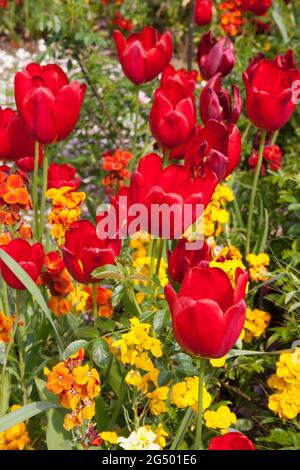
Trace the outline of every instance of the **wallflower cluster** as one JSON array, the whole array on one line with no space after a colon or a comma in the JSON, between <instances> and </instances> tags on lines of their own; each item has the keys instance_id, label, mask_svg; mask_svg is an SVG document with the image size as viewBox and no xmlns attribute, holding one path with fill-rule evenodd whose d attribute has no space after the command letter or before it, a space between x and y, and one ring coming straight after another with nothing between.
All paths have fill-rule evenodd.
<instances>
[{"instance_id":1,"label":"wallflower cluster","mask_svg":"<svg viewBox=\"0 0 300 470\"><path fill-rule=\"evenodd\" d=\"M28 190L28 180L26 175L22 172L18 170L14 172L7 166L3 164L0 168L0 225L12 226L21 219L20 212L22 210L27 210L31 209L32 205L31 199Z\"/></svg>"},{"instance_id":2,"label":"wallflower cluster","mask_svg":"<svg viewBox=\"0 0 300 470\"><path fill-rule=\"evenodd\" d=\"M268 312L257 309L252 310L247 307L246 314L246 318L244 327L245 333L243 340L247 343L250 343L254 339L256 339L260 337L264 334L266 330L269 325L271 319L271 315Z\"/></svg>"},{"instance_id":3,"label":"wallflower cluster","mask_svg":"<svg viewBox=\"0 0 300 470\"><path fill-rule=\"evenodd\" d=\"M246 268L242 260L242 255L240 251L234 246L230 245L222 248L221 250L215 250L216 253L213 259L210 263L210 267L216 267L222 269L229 277L233 286L237 285L236 284L235 273L238 268L245 270Z\"/></svg>"},{"instance_id":4,"label":"wallflower cluster","mask_svg":"<svg viewBox=\"0 0 300 470\"><path fill-rule=\"evenodd\" d=\"M70 409L70 413L66 414L64 420L64 426L66 430L71 430L75 427L79 427L83 424L85 420L90 421L95 414L95 399L100 392L101 388L99 374L95 368L90 369L89 364L83 364L84 360L84 351L82 349L65 361L57 364L53 367L51 371L46 367L45 374L47 377L47 382L46 386L48 390L58 396L60 404L65 408Z\"/></svg>"},{"instance_id":5,"label":"wallflower cluster","mask_svg":"<svg viewBox=\"0 0 300 470\"><path fill-rule=\"evenodd\" d=\"M81 206L85 199L86 195L84 192L79 192L70 187L66 186L65 187L55 188L49 188L45 195L51 200L53 206L48 220L52 226L51 231L51 235L56 239L60 245L64 243L64 236L67 229L71 224L79 219L81 212Z\"/></svg>"},{"instance_id":6,"label":"wallflower cluster","mask_svg":"<svg viewBox=\"0 0 300 470\"><path fill-rule=\"evenodd\" d=\"M27 449L30 443L30 440L26 425L23 421L13 426L5 431L0 433L0 450L13 451L21 451ZM12 412L17 410L22 407L18 405L14 405L10 408Z\"/></svg>"},{"instance_id":7,"label":"wallflower cluster","mask_svg":"<svg viewBox=\"0 0 300 470\"><path fill-rule=\"evenodd\" d=\"M242 12L240 8L241 4L241 0L232 0L226 1L221 3L218 8L222 12L220 18L220 24L227 34L231 36L237 36L241 31L241 27L243 24L243 19Z\"/></svg>"},{"instance_id":8,"label":"wallflower cluster","mask_svg":"<svg viewBox=\"0 0 300 470\"><path fill-rule=\"evenodd\" d=\"M221 405L217 410L208 410L204 413L204 417L205 421L207 427L213 429L220 429L224 434L229 427L237 422L236 414L232 412L228 406Z\"/></svg>"},{"instance_id":9,"label":"wallflower cluster","mask_svg":"<svg viewBox=\"0 0 300 470\"><path fill-rule=\"evenodd\" d=\"M277 392L269 396L268 407L282 419L293 419L297 417L300 412L300 349L298 348L292 353L290 352L282 353L276 363L276 373L271 376L268 381L268 386Z\"/></svg>"},{"instance_id":10,"label":"wallflower cluster","mask_svg":"<svg viewBox=\"0 0 300 470\"><path fill-rule=\"evenodd\" d=\"M107 152L103 154L103 170L109 174L102 180L105 189L105 193L109 195L113 194L117 191L123 186L125 181L129 179L130 173L128 166L129 161L132 159L133 155L130 152L119 149L115 152Z\"/></svg>"},{"instance_id":11,"label":"wallflower cluster","mask_svg":"<svg viewBox=\"0 0 300 470\"><path fill-rule=\"evenodd\" d=\"M3 341L1 342L7 343L11 341L11 332L13 324L13 317L5 315L4 313L0 311L0 342Z\"/></svg>"},{"instance_id":12,"label":"wallflower cluster","mask_svg":"<svg viewBox=\"0 0 300 470\"><path fill-rule=\"evenodd\" d=\"M252 253L251 253L247 255L246 259L249 265L249 271L251 280L255 282L266 281L270 276L268 269L269 263L270 265L270 260L269 255L265 253L261 253L257 255Z\"/></svg>"},{"instance_id":13,"label":"wallflower cluster","mask_svg":"<svg viewBox=\"0 0 300 470\"><path fill-rule=\"evenodd\" d=\"M226 209L227 203L234 201L234 195L231 189L225 184L219 184L216 189L212 197L211 201L208 205L205 211L204 216L204 233L205 237L218 236L222 233L223 229L223 225L229 222L229 213Z\"/></svg>"},{"instance_id":14,"label":"wallflower cluster","mask_svg":"<svg viewBox=\"0 0 300 470\"><path fill-rule=\"evenodd\" d=\"M198 390L199 378L195 376L185 378L184 381L179 382L173 385L171 392L171 403L175 405L178 408L184 408L191 407L196 413L198 409ZM212 398L210 394L204 386L203 391L203 410L206 410L210 405L212 401Z\"/></svg>"}]
</instances>

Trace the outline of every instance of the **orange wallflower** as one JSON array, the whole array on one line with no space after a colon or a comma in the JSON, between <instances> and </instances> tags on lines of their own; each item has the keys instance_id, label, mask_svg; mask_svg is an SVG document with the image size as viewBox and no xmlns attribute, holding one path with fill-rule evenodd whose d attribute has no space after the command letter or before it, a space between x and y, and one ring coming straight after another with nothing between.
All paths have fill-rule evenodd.
<instances>
[{"instance_id":1,"label":"orange wallflower","mask_svg":"<svg viewBox=\"0 0 300 470\"><path fill-rule=\"evenodd\" d=\"M111 302L112 300L112 290L99 286L97 286L97 296L98 316L101 317L109 318L113 315L113 310ZM85 306L88 311L93 309L93 303L92 288L87 285L84 289L89 295Z\"/></svg>"},{"instance_id":2,"label":"orange wallflower","mask_svg":"<svg viewBox=\"0 0 300 470\"><path fill-rule=\"evenodd\" d=\"M25 423L22 422L15 425L4 432L0 433L0 450L18 451L22 451L29 445L30 441L29 437ZM15 411L21 407L18 405L13 405L10 411Z\"/></svg>"},{"instance_id":3,"label":"orange wallflower","mask_svg":"<svg viewBox=\"0 0 300 470\"><path fill-rule=\"evenodd\" d=\"M11 341L11 332L13 323L13 319L11 316L7 316L2 312L0 312L0 341L2 341L6 343Z\"/></svg>"},{"instance_id":4,"label":"orange wallflower","mask_svg":"<svg viewBox=\"0 0 300 470\"><path fill-rule=\"evenodd\" d=\"M27 189L28 181L24 173L20 172L21 171L14 172L7 166L0 166L0 224L12 225L21 218L19 212L21 210L29 210L32 206L31 199Z\"/></svg>"}]
</instances>

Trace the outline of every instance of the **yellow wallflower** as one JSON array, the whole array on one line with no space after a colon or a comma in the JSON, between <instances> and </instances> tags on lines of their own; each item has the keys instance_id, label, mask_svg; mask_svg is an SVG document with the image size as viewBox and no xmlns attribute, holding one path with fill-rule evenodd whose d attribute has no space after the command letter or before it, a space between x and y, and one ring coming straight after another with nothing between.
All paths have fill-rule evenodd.
<instances>
[{"instance_id":1,"label":"yellow wallflower","mask_svg":"<svg viewBox=\"0 0 300 470\"><path fill-rule=\"evenodd\" d=\"M217 262L219 261L211 261L209 265L211 267L217 267L223 270L228 276L234 288L236 283L235 278L236 269L239 268L245 270L246 268L242 261L238 259L234 259L232 260L228 260Z\"/></svg>"},{"instance_id":2,"label":"yellow wallflower","mask_svg":"<svg viewBox=\"0 0 300 470\"><path fill-rule=\"evenodd\" d=\"M191 407L196 412L198 408L198 386L199 380L196 376L194 377L189 377L184 379L184 381L176 383L172 388L171 393L171 403L175 404L179 408L184 408ZM203 395L203 408L205 411L210 405L212 400L211 396L204 386Z\"/></svg>"},{"instance_id":3,"label":"yellow wallflower","mask_svg":"<svg viewBox=\"0 0 300 470\"><path fill-rule=\"evenodd\" d=\"M250 267L249 270L251 280L256 281L254 282L266 281L270 276L268 269L269 263L270 265L270 259L267 253L261 253L257 255L252 253L247 255L246 259Z\"/></svg>"},{"instance_id":4,"label":"yellow wallflower","mask_svg":"<svg viewBox=\"0 0 300 470\"><path fill-rule=\"evenodd\" d=\"M130 241L130 247L133 251L132 255L132 259L135 260L138 258L145 258L147 255L148 248L150 240L151 239L149 233L145 233L137 232Z\"/></svg>"},{"instance_id":5,"label":"yellow wallflower","mask_svg":"<svg viewBox=\"0 0 300 470\"><path fill-rule=\"evenodd\" d=\"M146 256L144 257L138 257L134 259L133 266L137 269L139 273L147 278L149 277L151 261L151 256ZM160 267L158 277L161 286L164 287L168 282L168 278L167 273L168 265L166 261L162 258L160 263ZM139 293L137 299L140 304L144 300L144 293ZM146 285L147 281L135 281L140 284ZM154 267L156 267L157 261L156 259L154 262Z\"/></svg>"},{"instance_id":6,"label":"yellow wallflower","mask_svg":"<svg viewBox=\"0 0 300 470\"><path fill-rule=\"evenodd\" d=\"M237 419L235 413L231 412L228 406L221 406L215 411L211 411L209 410L204 413L204 417L206 424L207 428L218 429L228 429L231 425L236 423Z\"/></svg>"},{"instance_id":7,"label":"yellow wallflower","mask_svg":"<svg viewBox=\"0 0 300 470\"><path fill-rule=\"evenodd\" d=\"M223 357L216 359L210 359L210 361L209 361L212 366L216 368L221 367L223 367L225 365L227 356L223 356Z\"/></svg>"},{"instance_id":8,"label":"yellow wallflower","mask_svg":"<svg viewBox=\"0 0 300 470\"><path fill-rule=\"evenodd\" d=\"M222 233L223 229L223 225L229 222L230 216L229 212L226 209L226 205L230 202L234 200L234 195L231 189L225 184L219 184L216 189L212 197L211 201L207 207L204 214L204 233L205 237L218 236Z\"/></svg>"},{"instance_id":9,"label":"yellow wallflower","mask_svg":"<svg viewBox=\"0 0 300 470\"><path fill-rule=\"evenodd\" d=\"M118 435L114 432L103 432L99 434L102 440L111 444L117 444L118 442Z\"/></svg>"},{"instance_id":10,"label":"yellow wallflower","mask_svg":"<svg viewBox=\"0 0 300 470\"><path fill-rule=\"evenodd\" d=\"M161 449L163 449L165 448L167 444L166 439L170 435L166 431L161 423L160 423L157 428L155 432L157 437L156 438L154 442L158 444L159 445Z\"/></svg>"},{"instance_id":11,"label":"yellow wallflower","mask_svg":"<svg viewBox=\"0 0 300 470\"><path fill-rule=\"evenodd\" d=\"M0 433L0 450L19 451L23 450L28 447L30 441L29 437L25 423L21 422L13 426L5 431ZM10 411L15 411L21 407L18 405L13 405Z\"/></svg>"},{"instance_id":12,"label":"yellow wallflower","mask_svg":"<svg viewBox=\"0 0 300 470\"><path fill-rule=\"evenodd\" d=\"M85 311L86 309L86 304L89 297L89 293L85 290L83 285L79 284L77 284L72 291L68 294L67 299L71 304L72 305L72 309L77 313L81 313Z\"/></svg>"},{"instance_id":13,"label":"yellow wallflower","mask_svg":"<svg viewBox=\"0 0 300 470\"><path fill-rule=\"evenodd\" d=\"M271 315L267 312L256 309L252 310L248 308L246 311L246 318L244 327L245 331L244 341L249 344L254 338L258 338L263 335L269 324L271 319Z\"/></svg>"},{"instance_id":14,"label":"yellow wallflower","mask_svg":"<svg viewBox=\"0 0 300 470\"><path fill-rule=\"evenodd\" d=\"M149 408L152 415L158 416L163 413L167 411L166 405L165 402L167 400L169 392L169 387L165 386L164 386L156 388L153 392L148 393L147 396L149 399Z\"/></svg>"}]
</instances>

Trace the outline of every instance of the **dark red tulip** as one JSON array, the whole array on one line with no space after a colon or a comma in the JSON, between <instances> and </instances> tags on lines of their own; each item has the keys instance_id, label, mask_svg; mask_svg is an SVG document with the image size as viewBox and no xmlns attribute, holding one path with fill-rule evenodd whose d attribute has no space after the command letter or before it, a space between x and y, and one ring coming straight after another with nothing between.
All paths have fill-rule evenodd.
<instances>
[{"instance_id":1,"label":"dark red tulip","mask_svg":"<svg viewBox=\"0 0 300 470\"><path fill-rule=\"evenodd\" d=\"M48 189L53 188L70 187L75 190L79 187L80 183L80 176L76 177L76 169L72 165L68 164L59 164L53 163L49 166L48 173Z\"/></svg>"},{"instance_id":2,"label":"dark red tulip","mask_svg":"<svg viewBox=\"0 0 300 470\"><path fill-rule=\"evenodd\" d=\"M63 259L67 270L77 282L85 284L100 282L91 276L92 272L99 267L110 264L115 264L115 257L119 256L121 248L121 240L111 240L107 239L103 240L98 237L95 226L87 220L81 220L72 223L67 231L65 235L65 242L62 248Z\"/></svg>"},{"instance_id":3,"label":"dark red tulip","mask_svg":"<svg viewBox=\"0 0 300 470\"><path fill-rule=\"evenodd\" d=\"M192 95L194 92L197 80L198 75L197 71L193 70L189 72L185 69L180 69L176 71L172 65L168 65L164 71L162 75L160 87L163 89L167 89L169 87L174 83L178 83L188 90Z\"/></svg>"},{"instance_id":4,"label":"dark red tulip","mask_svg":"<svg viewBox=\"0 0 300 470\"><path fill-rule=\"evenodd\" d=\"M195 13L194 17L195 23L199 25L200 26L208 24L211 22L213 13L213 4L212 0L196 0L195 5Z\"/></svg>"},{"instance_id":5,"label":"dark red tulip","mask_svg":"<svg viewBox=\"0 0 300 470\"><path fill-rule=\"evenodd\" d=\"M170 32L167 32L162 35L155 29L151 27L146 27L139 33L130 35L127 40L120 31L115 30L113 34L117 49L119 60L125 75L130 80L135 84L138 85L152 81L155 78L166 68L170 61L172 56L172 36Z\"/></svg>"},{"instance_id":6,"label":"dark red tulip","mask_svg":"<svg viewBox=\"0 0 300 470\"><path fill-rule=\"evenodd\" d=\"M209 442L208 450L256 450L253 444L249 438L243 434L239 432L229 432L224 435L218 436L211 439L210 444Z\"/></svg>"},{"instance_id":7,"label":"dark red tulip","mask_svg":"<svg viewBox=\"0 0 300 470\"><path fill-rule=\"evenodd\" d=\"M222 87L222 74L218 72L207 84L202 91L200 98L200 112L201 118L204 124L210 119L213 119L224 122L236 123L238 120L242 111L242 101L239 88L235 85L232 86L232 98L227 90Z\"/></svg>"},{"instance_id":8,"label":"dark red tulip","mask_svg":"<svg viewBox=\"0 0 300 470\"><path fill-rule=\"evenodd\" d=\"M233 44L227 37L225 38L217 39L213 36L211 30L209 32L203 35L200 41L197 59L201 74L205 80L209 80L218 73L221 73L223 77L227 76L233 68L236 62L236 57Z\"/></svg>"},{"instance_id":9,"label":"dark red tulip","mask_svg":"<svg viewBox=\"0 0 300 470\"><path fill-rule=\"evenodd\" d=\"M175 338L184 351L193 355L206 358L220 358L227 354L237 341L243 329L246 311L245 294L248 278L248 274L240 269L236 270L236 286L234 290L230 280L224 271L218 268L201 268L197 267L189 270L186 275L177 295L170 283L165 288L165 293L170 309Z\"/></svg>"},{"instance_id":10,"label":"dark red tulip","mask_svg":"<svg viewBox=\"0 0 300 470\"><path fill-rule=\"evenodd\" d=\"M141 203L146 207L147 211L148 219L144 221L146 227L142 226L141 230L147 231L158 237L171 238L179 238L184 232L201 214L198 210L198 205L203 205L202 209L206 207L209 202L218 182L217 176L211 170L204 171L203 175L192 178L186 167L179 165L172 164L165 168L162 165L162 159L156 154L150 154L140 159L137 170L133 172L130 183L129 198L131 204ZM153 205L163 205L161 209L161 213L159 217L152 217L152 211L156 207ZM192 210L191 216L192 220L188 220L184 217L191 208ZM174 211L170 210L174 204L176 206Z\"/></svg>"},{"instance_id":11,"label":"dark red tulip","mask_svg":"<svg viewBox=\"0 0 300 470\"><path fill-rule=\"evenodd\" d=\"M184 238L179 240L176 246L172 252L168 250L168 270L170 278L177 284L181 284L187 271L194 267L208 267L210 259L210 249L209 245L204 241L201 249L196 249L196 246L194 242L189 242Z\"/></svg>"},{"instance_id":12,"label":"dark red tulip","mask_svg":"<svg viewBox=\"0 0 300 470\"><path fill-rule=\"evenodd\" d=\"M152 133L158 142L164 147L171 149L182 145L191 135L194 129L196 121L196 114L195 101L194 97L186 87L176 82L172 82L168 88L158 88L155 93L153 104L150 116L150 126Z\"/></svg>"},{"instance_id":13,"label":"dark red tulip","mask_svg":"<svg viewBox=\"0 0 300 470\"><path fill-rule=\"evenodd\" d=\"M264 15L272 5L272 0L241 0L241 7L243 10L251 12L259 16Z\"/></svg>"},{"instance_id":14,"label":"dark red tulip","mask_svg":"<svg viewBox=\"0 0 300 470\"><path fill-rule=\"evenodd\" d=\"M11 241L6 245L0 247L2 249L9 255L23 268L33 281L36 281L41 272L44 261L44 250L42 244L38 243L31 245L26 241L22 239L16 239ZM23 284L16 276L6 265L1 259L0 261L0 268L2 276L5 281L12 289L23 290L27 288Z\"/></svg>"},{"instance_id":15,"label":"dark red tulip","mask_svg":"<svg viewBox=\"0 0 300 470\"><path fill-rule=\"evenodd\" d=\"M22 72L18 72L15 77L15 99L19 115L20 115L27 130L33 139L43 144L51 144L65 139L72 131L77 123L86 88L85 86L76 81L70 83L66 75L60 67L54 64L42 66L36 63L30 63Z\"/></svg>"},{"instance_id":16,"label":"dark red tulip","mask_svg":"<svg viewBox=\"0 0 300 470\"><path fill-rule=\"evenodd\" d=\"M264 151L263 158L263 162L261 170L261 175L265 177L267 168L273 171L277 171L282 168L282 163L283 155L281 150L278 145L269 145L264 147ZM251 167L255 169L257 165L259 156L257 151L253 151L249 158L248 162Z\"/></svg>"},{"instance_id":17,"label":"dark red tulip","mask_svg":"<svg viewBox=\"0 0 300 470\"><path fill-rule=\"evenodd\" d=\"M214 172L220 181L224 177L227 171L228 161L228 153L229 133L225 124L215 120L209 120L204 127L198 126L190 142L185 155L185 164L191 175L200 175L209 170Z\"/></svg>"},{"instance_id":18,"label":"dark red tulip","mask_svg":"<svg viewBox=\"0 0 300 470\"><path fill-rule=\"evenodd\" d=\"M0 159L7 161L15 161L29 157L34 157L34 141L25 129L22 121L15 111L9 108L2 109L0 106ZM42 159L42 149L40 146L40 159Z\"/></svg>"},{"instance_id":19,"label":"dark red tulip","mask_svg":"<svg viewBox=\"0 0 300 470\"><path fill-rule=\"evenodd\" d=\"M293 52L290 50L283 56L279 55L273 60L265 59L263 54L251 61L247 70L243 75L246 91L246 104L248 116L252 123L259 128L273 132L283 127L289 120L295 110L296 104L293 99L293 91L294 83L300 79L300 70L296 65Z\"/></svg>"}]
</instances>

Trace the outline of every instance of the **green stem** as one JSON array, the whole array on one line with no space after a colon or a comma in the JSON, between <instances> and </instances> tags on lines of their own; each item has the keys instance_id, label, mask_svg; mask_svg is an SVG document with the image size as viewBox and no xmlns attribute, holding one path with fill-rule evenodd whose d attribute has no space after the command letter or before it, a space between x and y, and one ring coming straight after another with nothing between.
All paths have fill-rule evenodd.
<instances>
[{"instance_id":1,"label":"green stem","mask_svg":"<svg viewBox=\"0 0 300 470\"><path fill-rule=\"evenodd\" d=\"M119 391L118 398L115 405L114 410L109 423L108 428L108 429L112 429L112 428L115 424L120 413L127 389L127 384L125 380L125 376L124 376L122 384Z\"/></svg>"},{"instance_id":2,"label":"green stem","mask_svg":"<svg viewBox=\"0 0 300 470\"><path fill-rule=\"evenodd\" d=\"M37 191L38 177L38 173L39 151L39 143L35 142L34 163L33 179L32 184L32 199L34 214L34 223L36 239L38 236L38 196Z\"/></svg>"},{"instance_id":3,"label":"green stem","mask_svg":"<svg viewBox=\"0 0 300 470\"><path fill-rule=\"evenodd\" d=\"M130 285L126 285L127 293L129 297L129 298L134 306L135 306L136 310L139 315L142 315L142 312L140 307L138 303L133 289Z\"/></svg>"},{"instance_id":4,"label":"green stem","mask_svg":"<svg viewBox=\"0 0 300 470\"><path fill-rule=\"evenodd\" d=\"M279 130L275 131L272 137L271 141L271 145L275 145L279 134Z\"/></svg>"},{"instance_id":5,"label":"green stem","mask_svg":"<svg viewBox=\"0 0 300 470\"><path fill-rule=\"evenodd\" d=\"M38 236L38 241L42 241L43 237L45 222L46 197L47 186L48 174L48 156L46 147L44 147L43 169L42 184L42 193L41 197L40 214L40 220Z\"/></svg>"},{"instance_id":6,"label":"green stem","mask_svg":"<svg viewBox=\"0 0 300 470\"><path fill-rule=\"evenodd\" d=\"M298 26L299 24L299 13L297 7L295 3L295 0L291 0L291 4L292 12L294 17L295 25Z\"/></svg>"},{"instance_id":7,"label":"green stem","mask_svg":"<svg viewBox=\"0 0 300 470\"><path fill-rule=\"evenodd\" d=\"M250 129L252 125L251 121L249 121L243 134L242 138L242 142L243 144L246 139L248 135Z\"/></svg>"},{"instance_id":8,"label":"green stem","mask_svg":"<svg viewBox=\"0 0 300 470\"><path fill-rule=\"evenodd\" d=\"M155 273L158 277L159 274L161 261L162 259L164 247L165 241L164 239L160 239L158 242L158 248L157 259Z\"/></svg>"},{"instance_id":9,"label":"green stem","mask_svg":"<svg viewBox=\"0 0 300 470\"><path fill-rule=\"evenodd\" d=\"M157 250L158 239L151 239L151 258L149 270L149 288L151 285L154 272L155 262Z\"/></svg>"},{"instance_id":10,"label":"green stem","mask_svg":"<svg viewBox=\"0 0 300 470\"><path fill-rule=\"evenodd\" d=\"M93 316L94 322L97 319L98 315L97 296L97 284L93 284L92 287L93 306Z\"/></svg>"},{"instance_id":11,"label":"green stem","mask_svg":"<svg viewBox=\"0 0 300 470\"><path fill-rule=\"evenodd\" d=\"M190 0L189 12L188 27L188 34L187 55L187 69L190 73L192 71L194 50L193 32L194 34L194 20L195 4L195 0Z\"/></svg>"},{"instance_id":12,"label":"green stem","mask_svg":"<svg viewBox=\"0 0 300 470\"><path fill-rule=\"evenodd\" d=\"M252 188L249 207L248 216L247 232L246 239L246 254L250 253L251 236L253 217L254 207L257 188L262 165L263 161L263 157L265 144L267 133L267 131L263 131L260 146L258 162L256 168Z\"/></svg>"},{"instance_id":13,"label":"green stem","mask_svg":"<svg viewBox=\"0 0 300 470\"><path fill-rule=\"evenodd\" d=\"M203 401L204 379L204 375L206 359L202 358L201 358L199 362L199 373L198 396L198 406L196 426L196 431L195 450L203 450L202 435L203 413Z\"/></svg>"},{"instance_id":14,"label":"green stem","mask_svg":"<svg viewBox=\"0 0 300 470\"><path fill-rule=\"evenodd\" d=\"M189 426L193 416L193 410L189 406L185 413L184 417L178 429L174 439L170 448L170 450L176 450L180 445Z\"/></svg>"},{"instance_id":15,"label":"green stem","mask_svg":"<svg viewBox=\"0 0 300 470\"><path fill-rule=\"evenodd\" d=\"M10 310L8 296L8 290L6 282L2 278L2 286L3 300L4 306L3 304L4 309L4 313L7 315L8 315L10 314Z\"/></svg>"},{"instance_id":16,"label":"green stem","mask_svg":"<svg viewBox=\"0 0 300 470\"><path fill-rule=\"evenodd\" d=\"M139 120L140 106L139 95L140 87L136 87L136 94L134 112L135 119L134 122L134 127L133 148L133 157L130 161L130 172L132 172L135 163L137 159L137 153L138 133L138 128Z\"/></svg>"}]
</instances>

